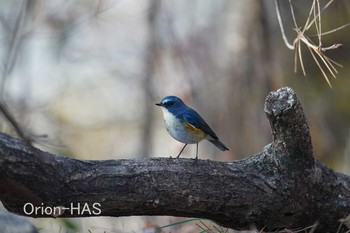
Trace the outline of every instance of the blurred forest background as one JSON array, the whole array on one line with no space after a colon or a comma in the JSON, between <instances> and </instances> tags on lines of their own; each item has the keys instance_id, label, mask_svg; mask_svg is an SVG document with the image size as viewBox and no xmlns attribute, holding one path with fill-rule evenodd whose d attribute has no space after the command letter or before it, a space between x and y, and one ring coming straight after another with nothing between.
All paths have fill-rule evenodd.
<instances>
[{"instance_id":1,"label":"blurred forest background","mask_svg":"<svg viewBox=\"0 0 350 233\"><path fill-rule=\"evenodd\" d=\"M327 55L342 65L336 80L329 75L333 88L330 88L306 47L302 46L303 58L306 74L304 78L301 68L294 74L294 51L288 49L283 42L277 19L274 1L247 0L163 1L159 0L139 1L86 0L82 1L44 0L0 0L0 71L0 100L5 103L25 132L35 141L35 145L44 150L81 159L116 159L142 157L167 157L177 155L182 146L168 135L163 125L162 112L154 104L167 95L177 95L194 108L204 117L231 151L221 152L208 142L199 143L199 158L224 161L240 159L258 152L271 141L270 129L263 108L265 99L269 92L284 86L290 86L295 90L303 105L311 130L315 155L337 171L350 173L350 35L347 27L322 37L324 47L339 43L345 44L340 49L326 51ZM126 218L48 219L32 220L43 232L141 232L145 229L176 222L181 218L157 217L130 217ZM350 1L340 0L332 3L322 14L322 30L326 32L350 22ZM296 35L288 1L281 1L281 15L288 38L292 42ZM312 1L292 0L297 23L303 26L309 13ZM199 228L195 224L178 226L171 232L200 232ZM16 135L10 124L1 115L0 120L1 132ZM196 146L188 146L183 157L194 158ZM317 34L312 27L307 35ZM320 0L321 6L325 6L329 1Z\"/></svg>"}]
</instances>

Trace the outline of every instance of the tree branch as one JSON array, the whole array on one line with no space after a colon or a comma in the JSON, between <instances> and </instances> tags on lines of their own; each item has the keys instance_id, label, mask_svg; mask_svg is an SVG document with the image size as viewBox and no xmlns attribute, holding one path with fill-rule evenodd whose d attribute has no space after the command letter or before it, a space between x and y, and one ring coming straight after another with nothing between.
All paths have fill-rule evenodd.
<instances>
[{"instance_id":1,"label":"tree branch","mask_svg":"<svg viewBox=\"0 0 350 233\"><path fill-rule=\"evenodd\" d=\"M350 213L350 177L333 171L313 157L308 125L300 103L292 88L282 88L274 92L270 93L266 100L265 109L272 129L273 143L266 146L262 152L239 161L225 162L202 160L161 158L96 161L79 160L55 155L37 150L34 152L19 140L0 133L0 199L9 211L25 215L31 208L23 208L27 202L43 209L29 215L35 217L77 217L98 215L103 216L160 215L208 218L224 226L237 229L246 229L254 224L258 229L273 230L286 228L291 229L310 226L317 222L316 232L335 232L338 228L340 220ZM50 207L67 208L64 212L47 214L44 209ZM82 210L86 204L90 211ZM76 209L80 203L80 210Z\"/></svg>"}]
</instances>

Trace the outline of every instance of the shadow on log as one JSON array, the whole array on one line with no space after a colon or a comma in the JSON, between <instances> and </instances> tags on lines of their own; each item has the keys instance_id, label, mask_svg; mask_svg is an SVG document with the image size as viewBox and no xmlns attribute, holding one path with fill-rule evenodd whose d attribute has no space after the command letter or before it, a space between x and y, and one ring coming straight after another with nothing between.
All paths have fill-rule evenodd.
<instances>
[{"instance_id":1,"label":"shadow on log","mask_svg":"<svg viewBox=\"0 0 350 233\"><path fill-rule=\"evenodd\" d=\"M207 218L215 221L223 226L236 229L248 229L253 225L266 231L273 231L279 229L298 229L316 224L316 232L336 232L340 224L339 220L346 217L350 212L350 176L335 172L314 158L309 130L300 102L291 88L281 88L275 92L271 92L265 101L265 111L270 122L273 138L273 142L265 147L262 152L239 161L227 162L200 160L196 163L191 159L178 159L164 158L94 161L78 160L31 149L19 140L0 133L0 200L9 211L19 214L37 217L126 216L137 215L165 215ZM347 229L343 223L340 232ZM40 207L35 211L32 206Z\"/></svg>"}]
</instances>

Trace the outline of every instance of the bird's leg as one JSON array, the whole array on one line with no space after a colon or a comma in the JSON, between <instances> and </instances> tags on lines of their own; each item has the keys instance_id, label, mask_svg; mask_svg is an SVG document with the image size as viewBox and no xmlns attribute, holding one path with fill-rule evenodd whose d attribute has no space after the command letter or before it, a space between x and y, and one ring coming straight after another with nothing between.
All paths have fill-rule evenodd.
<instances>
[{"instance_id":1,"label":"bird's leg","mask_svg":"<svg viewBox=\"0 0 350 233\"><path fill-rule=\"evenodd\" d=\"M196 143L196 154L195 161L199 160L198 159L198 143Z\"/></svg>"},{"instance_id":2,"label":"bird's leg","mask_svg":"<svg viewBox=\"0 0 350 233\"><path fill-rule=\"evenodd\" d=\"M181 150L177 157L178 158L179 158L181 154L187 145L186 143L183 148Z\"/></svg>"}]
</instances>

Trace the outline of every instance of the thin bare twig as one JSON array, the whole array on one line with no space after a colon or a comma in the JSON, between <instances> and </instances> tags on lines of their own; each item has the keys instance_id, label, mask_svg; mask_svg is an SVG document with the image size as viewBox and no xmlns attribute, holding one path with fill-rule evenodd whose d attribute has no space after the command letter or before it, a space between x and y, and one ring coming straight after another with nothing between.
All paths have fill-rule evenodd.
<instances>
[{"instance_id":1,"label":"thin bare twig","mask_svg":"<svg viewBox=\"0 0 350 233\"><path fill-rule=\"evenodd\" d=\"M305 26L305 30L306 28L305 32L307 30L311 28L309 27L313 27L312 26L318 18L318 16L332 4L334 0L330 0L322 9L321 11L317 13L314 17L309 23L309 24Z\"/></svg>"},{"instance_id":2,"label":"thin bare twig","mask_svg":"<svg viewBox=\"0 0 350 233\"><path fill-rule=\"evenodd\" d=\"M0 104L0 111L7 120L12 126L18 135L29 147L34 148L32 145L32 140L28 137L27 136L17 122L9 111L5 106L5 104L1 103Z\"/></svg>"},{"instance_id":3,"label":"thin bare twig","mask_svg":"<svg viewBox=\"0 0 350 233\"><path fill-rule=\"evenodd\" d=\"M346 27L350 26L350 22L348 23L343 25L329 31L321 33L322 34L318 34L322 36L330 34L343 29ZM308 37L312 38L311 37L319 36L317 35L312 35Z\"/></svg>"},{"instance_id":4,"label":"thin bare twig","mask_svg":"<svg viewBox=\"0 0 350 233\"><path fill-rule=\"evenodd\" d=\"M297 21L296 23L296 18L294 12L294 10L291 3L291 0L289 0L289 4L292 17L295 29L296 28L298 28Z\"/></svg>"},{"instance_id":5,"label":"thin bare twig","mask_svg":"<svg viewBox=\"0 0 350 233\"><path fill-rule=\"evenodd\" d=\"M289 42L285 33L281 17L280 13L280 9L279 2L278 0L275 0L276 11L279 24L282 35L283 41L284 39L285 44L289 49L294 50L294 46Z\"/></svg>"},{"instance_id":6,"label":"thin bare twig","mask_svg":"<svg viewBox=\"0 0 350 233\"><path fill-rule=\"evenodd\" d=\"M332 88L332 86L327 76L327 75L320 64L317 59L313 53L314 49L313 51L310 47L306 47L309 49L310 53L312 56L315 62L319 68L321 72L325 78L329 86Z\"/></svg>"}]
</instances>

